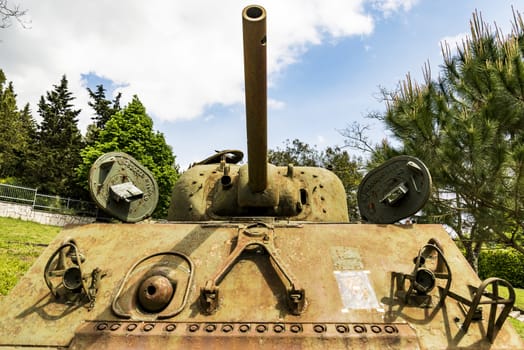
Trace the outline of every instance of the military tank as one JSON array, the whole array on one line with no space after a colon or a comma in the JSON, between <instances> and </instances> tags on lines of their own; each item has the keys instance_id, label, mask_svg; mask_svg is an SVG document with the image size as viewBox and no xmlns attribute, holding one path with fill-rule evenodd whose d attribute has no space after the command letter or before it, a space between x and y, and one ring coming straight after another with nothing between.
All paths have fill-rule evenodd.
<instances>
[{"instance_id":1,"label":"military tank","mask_svg":"<svg viewBox=\"0 0 524 350\"><path fill-rule=\"evenodd\" d=\"M327 169L289 165L284 167L267 164L266 77L266 12L261 6L248 6L242 11L244 38L248 164L240 164L244 153L235 149L219 152L194 165L181 176L174 189L167 222L157 223L148 220L158 200L158 190L153 175L131 156L116 152L103 155L92 167L89 180L93 198L103 210L123 223L98 223L64 228L0 305L0 348L134 349L184 348L271 349L291 348L302 349L523 349L523 342L506 320L516 298L510 283L495 277L481 282L441 225L394 224L420 210L428 197L432 178L421 160L407 156L395 157L366 175L359 187L358 200L364 224L349 224L344 189L339 179Z\"/></svg>"}]
</instances>

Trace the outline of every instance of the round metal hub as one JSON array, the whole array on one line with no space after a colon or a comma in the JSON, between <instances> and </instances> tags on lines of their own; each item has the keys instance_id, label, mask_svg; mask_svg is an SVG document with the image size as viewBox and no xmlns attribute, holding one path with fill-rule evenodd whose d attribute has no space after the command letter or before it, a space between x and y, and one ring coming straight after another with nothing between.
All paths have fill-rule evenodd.
<instances>
[{"instance_id":1,"label":"round metal hub","mask_svg":"<svg viewBox=\"0 0 524 350\"><path fill-rule=\"evenodd\" d=\"M174 292L173 286L169 279L163 276L156 275L145 279L141 284L138 290L138 299L140 304L143 309L149 312L159 312L166 308L169 304L173 296Z\"/></svg>"}]
</instances>

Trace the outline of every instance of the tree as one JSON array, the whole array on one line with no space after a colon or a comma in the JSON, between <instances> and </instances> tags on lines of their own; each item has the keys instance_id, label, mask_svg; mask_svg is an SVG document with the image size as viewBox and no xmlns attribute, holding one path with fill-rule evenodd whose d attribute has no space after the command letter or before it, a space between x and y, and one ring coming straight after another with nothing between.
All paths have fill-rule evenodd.
<instances>
[{"instance_id":1,"label":"tree","mask_svg":"<svg viewBox=\"0 0 524 350\"><path fill-rule=\"evenodd\" d=\"M25 22L21 19L26 15L27 11L20 9L19 5L9 5L8 0L0 0L0 28L8 28L11 24L11 19L15 19L25 28Z\"/></svg>"},{"instance_id":2,"label":"tree","mask_svg":"<svg viewBox=\"0 0 524 350\"><path fill-rule=\"evenodd\" d=\"M362 176L358 170L360 166L360 159L352 159L346 151L337 146L333 147L327 147L324 151L320 151L313 147L297 139L292 141L286 140L284 150L279 147L275 150L269 150L268 155L268 161L273 164L279 166L284 166L291 164L302 166L324 167L334 172L341 180L344 186L346 192L350 221L357 221L359 218L356 192Z\"/></svg>"},{"instance_id":3,"label":"tree","mask_svg":"<svg viewBox=\"0 0 524 350\"><path fill-rule=\"evenodd\" d=\"M471 36L453 53L447 44L443 46L444 63L441 76L434 81L428 64L424 69L424 84L418 84L408 75L395 92L384 92L383 96L386 102L386 112L379 117L402 145L394 147L387 142L374 150L374 159L397 153L411 154L418 157L426 163L431 172L436 189L424 211L426 221L444 223L453 228L466 252L466 258L476 270L481 247L487 242L499 242L524 252L524 23L520 14L514 12L514 26L511 35L504 37L498 29L493 33L478 13L474 13L471 22ZM352 141L359 140L359 135L346 129Z\"/></svg>"},{"instance_id":4,"label":"tree","mask_svg":"<svg viewBox=\"0 0 524 350\"><path fill-rule=\"evenodd\" d=\"M321 154L317 149L297 139L291 141L286 139L284 150L277 146L276 150L268 150L268 161L273 164L279 166L286 166L290 164L301 166L318 166L321 162Z\"/></svg>"},{"instance_id":5,"label":"tree","mask_svg":"<svg viewBox=\"0 0 524 350\"><path fill-rule=\"evenodd\" d=\"M82 162L77 169L77 177L79 182L84 183L87 187L89 170L96 159L107 152L118 151L128 153L152 172L159 186L159 202L153 214L155 218L166 218L170 202L172 188L178 176L178 172L175 163L175 158L170 147L166 143L163 134L153 131L153 121L147 114L145 109L138 97L134 96L132 101L122 110L113 115L106 123L104 128L100 132L95 144L86 146L81 152Z\"/></svg>"},{"instance_id":6,"label":"tree","mask_svg":"<svg viewBox=\"0 0 524 350\"><path fill-rule=\"evenodd\" d=\"M88 126L86 141L88 144L92 144L96 141L101 130L104 129L105 125L110 118L119 111L121 110L120 103L121 93L118 93L113 101L108 100L105 95L106 89L101 85L97 85L95 93L89 87L87 90L92 101L88 102L88 105L96 112L92 119L93 123Z\"/></svg>"},{"instance_id":7,"label":"tree","mask_svg":"<svg viewBox=\"0 0 524 350\"><path fill-rule=\"evenodd\" d=\"M35 136L35 124L27 104L23 110L18 110L16 100L16 96L12 82L6 83L6 78L2 70L0 70L0 135L3 135L0 139L0 178L10 178L10 180L15 182L23 176L29 148Z\"/></svg>"},{"instance_id":8,"label":"tree","mask_svg":"<svg viewBox=\"0 0 524 350\"><path fill-rule=\"evenodd\" d=\"M47 92L45 97L41 96L38 106L38 112L43 119L39 126L37 144L38 148L31 175L32 184L44 192L77 198L86 198L86 192L75 181L75 168L81 163L80 151L83 147L82 137L78 127L77 117L81 111L73 108L72 102L74 98L68 88L68 82L64 74L59 85L54 85L54 90Z\"/></svg>"}]
</instances>

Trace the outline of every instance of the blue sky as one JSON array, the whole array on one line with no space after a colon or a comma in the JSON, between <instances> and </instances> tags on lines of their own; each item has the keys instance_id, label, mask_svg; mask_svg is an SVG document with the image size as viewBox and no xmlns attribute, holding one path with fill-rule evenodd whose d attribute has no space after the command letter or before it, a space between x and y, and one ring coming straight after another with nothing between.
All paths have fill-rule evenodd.
<instances>
[{"instance_id":1,"label":"blue sky","mask_svg":"<svg viewBox=\"0 0 524 350\"><path fill-rule=\"evenodd\" d=\"M19 104L31 103L35 116L37 99L59 82L62 73L67 75L78 107L83 109L79 126L84 130L92 114L87 105L86 87L93 87L101 82L112 92L122 91L124 104L137 94L154 120L155 128L163 133L173 150L182 169L220 149L240 149L246 152L245 123L242 86L241 11L248 2L239 0L220 3L208 1L158 1L143 5L144 1L97 1L82 3L59 0L52 2L54 9L40 1L26 0L19 3L29 10L30 30L14 24L0 33L0 66L15 86ZM472 12L478 9L489 24L496 22L506 34L510 32L511 6L522 12L524 1L389 0L357 1L259 1L267 9L269 90L268 139L271 148L283 145L284 140L297 138L321 148L343 144L344 140L338 131L355 121L371 125L369 137L376 143L389 135L378 122L364 118L370 112L384 110L384 104L378 101L379 87L393 89L408 72L420 81L423 63L429 61L435 77L442 62L439 43L443 40L454 41L468 33Z\"/></svg>"}]
</instances>

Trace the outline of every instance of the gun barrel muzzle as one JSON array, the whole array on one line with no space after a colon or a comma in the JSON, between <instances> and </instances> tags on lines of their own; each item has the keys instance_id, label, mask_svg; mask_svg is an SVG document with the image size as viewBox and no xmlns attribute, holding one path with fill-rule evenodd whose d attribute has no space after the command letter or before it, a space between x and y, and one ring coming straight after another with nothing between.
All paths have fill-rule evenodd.
<instances>
[{"instance_id":1,"label":"gun barrel muzzle","mask_svg":"<svg viewBox=\"0 0 524 350\"><path fill-rule=\"evenodd\" d=\"M245 7L242 13L243 21L244 74L245 82L246 114L246 120L248 152L248 172L249 186L253 192L263 192L267 186L267 90L266 36L266 12L263 7L255 5Z\"/></svg>"}]
</instances>

